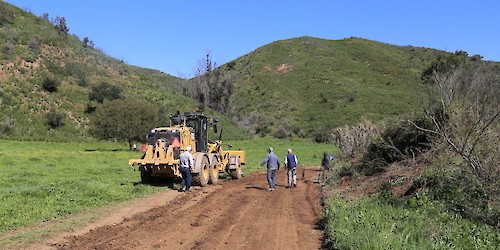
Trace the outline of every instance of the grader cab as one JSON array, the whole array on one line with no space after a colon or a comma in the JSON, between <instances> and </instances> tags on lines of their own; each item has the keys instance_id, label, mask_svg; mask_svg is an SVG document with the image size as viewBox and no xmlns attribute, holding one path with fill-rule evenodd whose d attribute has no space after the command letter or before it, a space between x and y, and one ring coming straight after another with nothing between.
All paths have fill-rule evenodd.
<instances>
[{"instance_id":1,"label":"grader cab","mask_svg":"<svg viewBox=\"0 0 500 250\"><path fill-rule=\"evenodd\" d=\"M238 179L242 177L242 173L241 166L245 164L245 152L241 150L226 151L222 149L221 132L217 141L210 141L208 135L209 127L213 127L216 134L218 118L213 119L197 112L192 113L188 113L172 115L170 118L171 125L168 127L160 127L152 129L148 135L147 139L148 143L146 151L141 159L132 159L128 161L134 170L139 170L141 174L141 182L148 183L157 178L182 178L179 169L179 157L181 153L185 151L188 144L194 149L192 152L194 160L193 183L195 185L205 186L209 183L214 184L218 182L220 173L226 172L234 179Z\"/></svg>"}]
</instances>

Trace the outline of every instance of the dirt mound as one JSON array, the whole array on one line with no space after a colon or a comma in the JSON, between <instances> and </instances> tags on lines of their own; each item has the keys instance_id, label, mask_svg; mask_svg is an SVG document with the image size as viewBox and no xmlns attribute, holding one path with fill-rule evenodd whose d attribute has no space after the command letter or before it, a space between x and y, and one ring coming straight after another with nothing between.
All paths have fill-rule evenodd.
<instances>
[{"instance_id":1,"label":"dirt mound","mask_svg":"<svg viewBox=\"0 0 500 250\"><path fill-rule=\"evenodd\" d=\"M402 162L394 163L386 167L384 172L378 173L371 176L364 176L353 179L346 176L340 180L339 184L330 186L325 190L323 192L326 197L333 194L338 194L355 199L362 197L368 197L379 194L382 189L388 189L394 196L399 197L403 196L411 187L414 181L418 179L426 168L427 164L426 156L422 156L417 159L413 159Z\"/></svg>"}]
</instances>

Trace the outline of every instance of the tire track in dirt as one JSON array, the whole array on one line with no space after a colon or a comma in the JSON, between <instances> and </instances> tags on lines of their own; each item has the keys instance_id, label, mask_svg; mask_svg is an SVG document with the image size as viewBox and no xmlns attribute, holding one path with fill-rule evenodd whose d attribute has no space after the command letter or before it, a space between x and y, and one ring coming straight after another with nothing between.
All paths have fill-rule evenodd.
<instances>
[{"instance_id":1,"label":"tire track in dirt","mask_svg":"<svg viewBox=\"0 0 500 250\"><path fill-rule=\"evenodd\" d=\"M319 201L319 184L314 182L316 171L308 171L318 167L308 167L304 180L299 180L297 187L289 189L284 187L286 171L282 170L278 171L278 188L274 191L267 191L266 173L251 174L239 180L223 181L218 185L198 189L191 193L179 193L176 198L165 204L127 218L120 223L96 228L85 234L66 237L64 241L53 245L54 248L65 249L250 249L320 249L323 232L316 227L321 218L321 207Z\"/></svg>"}]
</instances>

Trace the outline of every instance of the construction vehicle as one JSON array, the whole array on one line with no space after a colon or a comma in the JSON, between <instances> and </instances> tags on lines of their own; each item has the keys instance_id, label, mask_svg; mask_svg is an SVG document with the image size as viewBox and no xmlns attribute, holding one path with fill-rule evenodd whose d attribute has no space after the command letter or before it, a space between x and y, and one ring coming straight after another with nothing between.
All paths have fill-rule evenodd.
<instances>
[{"instance_id":1,"label":"construction vehicle","mask_svg":"<svg viewBox=\"0 0 500 250\"><path fill-rule=\"evenodd\" d=\"M147 137L147 146L146 151L141 159L132 159L128 161L134 170L140 170L142 183L149 183L153 180L159 178L182 178L179 168L179 158L181 153L185 151L187 146L191 145L194 162L194 170L192 170L193 180L193 185L205 186L209 183L214 184L218 183L220 174L226 172L234 179L238 179L242 177L242 167L245 163L245 152L242 150L227 151L222 149L222 128L217 141L210 141L208 135L209 127L213 127L215 133L217 133L217 118L211 118L199 112L188 112L181 114L170 115L170 127L160 127L152 129Z\"/></svg>"}]
</instances>

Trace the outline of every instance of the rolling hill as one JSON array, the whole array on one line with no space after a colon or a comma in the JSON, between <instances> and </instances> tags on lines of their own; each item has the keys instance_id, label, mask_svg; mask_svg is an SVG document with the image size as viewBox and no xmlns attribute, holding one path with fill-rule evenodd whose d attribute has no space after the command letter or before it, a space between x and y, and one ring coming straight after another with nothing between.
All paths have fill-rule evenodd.
<instances>
[{"instance_id":1,"label":"rolling hill","mask_svg":"<svg viewBox=\"0 0 500 250\"><path fill-rule=\"evenodd\" d=\"M217 112L207 107L204 111L210 115L219 116L224 125L224 133L229 139L246 137L249 131L254 134L284 138L298 137L313 138L329 133L337 126L359 123L364 120L380 121L418 110L430 86L422 84L421 74L438 56L450 53L433 49L408 46L397 46L359 38L349 38L341 40L331 40L309 37L300 37L275 42L261 47L219 67L227 75L232 77L234 90L230 97L232 105L230 112ZM123 88L125 96L146 100L161 107L165 116L178 110L189 111L200 107L197 101L184 95L183 86L196 83L195 79L185 80L168 75L159 71L127 65L124 61L110 57L74 35L62 35L56 24L47 17L37 17L5 2L0 2L0 40L4 41L1 49L0 66L0 137L21 138L80 138L89 137L88 130L89 115L86 111L89 104L88 95L92 87L104 82ZM47 113L53 110L65 113L65 125L57 129L51 129L46 126ZM54 79L60 84L57 91L51 92L44 89L43 84L46 79Z\"/></svg>"},{"instance_id":2,"label":"rolling hill","mask_svg":"<svg viewBox=\"0 0 500 250\"><path fill-rule=\"evenodd\" d=\"M364 119L368 119L377 121L413 111L419 108L427 86L422 84L421 74L437 56L446 52L423 48L396 46L358 38L350 38L342 40L330 40L308 37L301 37L293 39L278 41L262 47L223 66L230 72L238 75L237 90L235 97L235 120L257 133L286 137L295 135L313 137L315 133L322 133L338 126L357 123Z\"/></svg>"},{"instance_id":3,"label":"rolling hill","mask_svg":"<svg viewBox=\"0 0 500 250\"><path fill-rule=\"evenodd\" d=\"M4 2L0 2L0 39L2 43L0 62L0 136L6 138L28 138L34 140L56 139L60 140L84 138L89 137L88 131L89 115L86 111L89 104L88 95L92 87L104 82L121 88L125 97L133 97L157 104L166 116L177 111L190 111L199 107L196 101L181 94L177 91L184 80L153 70L128 65L123 61L112 58L75 36L61 33L57 26L46 17L39 17ZM204 113L221 117L225 133L229 138L247 134L223 116L207 108ZM64 126L57 129L51 129L46 124L47 114L53 110L64 114ZM51 79L59 84L56 91L47 91L43 86L45 79ZM151 127L159 125L151 123Z\"/></svg>"}]
</instances>

